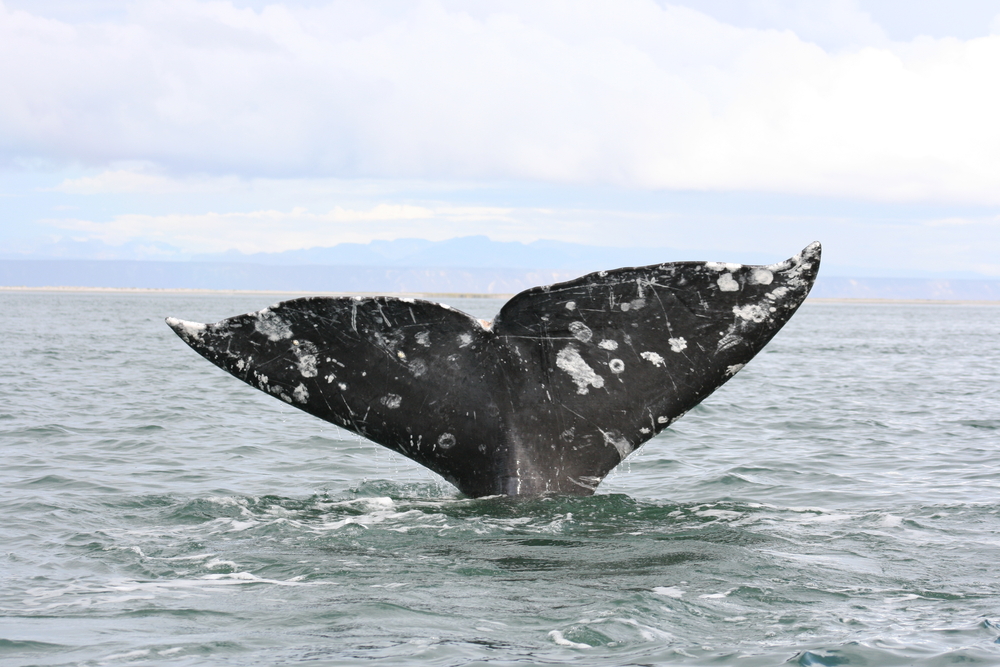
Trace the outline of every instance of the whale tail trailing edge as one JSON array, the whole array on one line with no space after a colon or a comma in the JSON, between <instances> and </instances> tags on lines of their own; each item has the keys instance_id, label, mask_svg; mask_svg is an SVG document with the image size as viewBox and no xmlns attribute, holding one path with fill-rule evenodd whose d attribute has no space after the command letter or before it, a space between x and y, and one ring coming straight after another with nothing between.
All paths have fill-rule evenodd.
<instances>
[{"instance_id":1,"label":"whale tail trailing edge","mask_svg":"<svg viewBox=\"0 0 1000 667\"><path fill-rule=\"evenodd\" d=\"M387 297L309 297L283 302L256 312L205 325L167 318L170 327L199 354L248 384L305 411L375 441L439 473L469 496L497 495L590 494L617 464L732 377L774 336L806 298L819 268L821 249L816 242L789 260L768 266L682 262L593 273L572 281L530 289L509 300L489 324L446 306L422 300Z\"/></svg>"}]
</instances>

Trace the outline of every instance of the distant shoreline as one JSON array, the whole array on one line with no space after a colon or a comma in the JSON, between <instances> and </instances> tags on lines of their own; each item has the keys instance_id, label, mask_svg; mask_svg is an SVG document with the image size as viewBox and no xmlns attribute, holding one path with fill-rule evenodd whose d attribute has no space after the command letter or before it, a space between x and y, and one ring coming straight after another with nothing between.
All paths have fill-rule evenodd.
<instances>
[{"instance_id":1,"label":"distant shoreline","mask_svg":"<svg viewBox=\"0 0 1000 667\"><path fill-rule=\"evenodd\" d=\"M221 290L190 288L124 288L61 286L31 287L27 286L0 286L0 292L27 292L137 294L216 295L263 295L286 296L386 296L418 297L510 299L514 294L416 292L332 292L272 290ZM812 303L873 304L971 305L989 305L1000 306L999 300L893 299L839 297L835 298L811 297L806 300Z\"/></svg>"},{"instance_id":2,"label":"distant shoreline","mask_svg":"<svg viewBox=\"0 0 1000 667\"><path fill-rule=\"evenodd\" d=\"M106 287L58 286L36 287L32 286L0 286L0 292L47 292L70 293L74 292L89 293L121 293L125 294L136 293L194 295L285 295L308 296L387 296L420 297L481 298L511 298L515 294L408 292L345 292L297 290L228 290L193 288L128 288Z\"/></svg>"}]
</instances>

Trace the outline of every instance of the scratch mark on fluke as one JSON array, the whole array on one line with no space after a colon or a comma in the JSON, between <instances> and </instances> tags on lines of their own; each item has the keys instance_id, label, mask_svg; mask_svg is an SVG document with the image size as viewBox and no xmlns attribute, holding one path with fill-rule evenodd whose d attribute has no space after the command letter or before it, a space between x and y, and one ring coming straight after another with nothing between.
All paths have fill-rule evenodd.
<instances>
[{"instance_id":1,"label":"scratch mark on fluke","mask_svg":"<svg viewBox=\"0 0 1000 667\"><path fill-rule=\"evenodd\" d=\"M244 382L313 415L360 434L439 473L469 496L591 495L600 481L627 456L725 383L768 343L806 298L819 268L821 248L816 242L789 260L768 266L681 262L593 273L568 282L529 289L508 300L488 328L469 315L434 302L388 297L305 297L208 325L167 318L167 324L195 351Z\"/></svg>"}]
</instances>

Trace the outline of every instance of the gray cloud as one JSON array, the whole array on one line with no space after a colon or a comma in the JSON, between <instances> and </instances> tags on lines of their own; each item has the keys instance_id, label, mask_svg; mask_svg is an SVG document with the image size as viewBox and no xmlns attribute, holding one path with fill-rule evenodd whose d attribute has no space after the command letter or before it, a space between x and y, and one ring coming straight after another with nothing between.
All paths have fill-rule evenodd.
<instances>
[{"instance_id":1,"label":"gray cloud","mask_svg":"<svg viewBox=\"0 0 1000 667\"><path fill-rule=\"evenodd\" d=\"M991 114L1000 102L1000 37L892 42L869 15L850 2L813 3L820 9L798 13L787 30L774 30L762 13L737 17L692 0L695 9L640 0L575 3L570 14L563 4L540 0L473 5L429 2L345 3L251 6L178 0L117 5L97 3L94 16L68 16L68 5L49 4L48 17L0 5L0 159L12 166L28 160L101 166L140 160L179 174L215 173L245 176L506 179L667 189L756 190L894 200L937 200L994 203L1000 200L1000 131ZM827 50L801 37L826 25L829 42L863 45Z\"/></svg>"}]
</instances>

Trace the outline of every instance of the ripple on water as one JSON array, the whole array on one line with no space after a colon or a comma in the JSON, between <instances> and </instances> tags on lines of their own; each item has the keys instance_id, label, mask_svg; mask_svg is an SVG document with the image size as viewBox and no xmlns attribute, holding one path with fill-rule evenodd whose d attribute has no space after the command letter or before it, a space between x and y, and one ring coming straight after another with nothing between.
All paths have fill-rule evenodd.
<instances>
[{"instance_id":1,"label":"ripple on water","mask_svg":"<svg viewBox=\"0 0 1000 667\"><path fill-rule=\"evenodd\" d=\"M839 307L807 304L758 359L679 423L637 452L591 498L467 499L430 472L259 394L200 362L160 321L168 313L206 321L261 308L260 297L61 295L56 298L1 293L3 339L27 355L5 359L8 384L0 384L0 434L6 450L0 478L2 565L0 660L7 664L441 664L582 662L586 664L996 664L1000 659L996 618L1000 581L993 565L1000 538L1000 470L996 458L1000 309ZM492 317L500 302L469 302L475 316Z\"/></svg>"}]
</instances>

